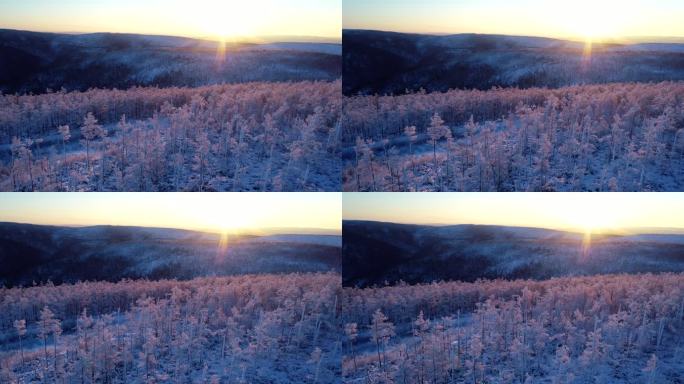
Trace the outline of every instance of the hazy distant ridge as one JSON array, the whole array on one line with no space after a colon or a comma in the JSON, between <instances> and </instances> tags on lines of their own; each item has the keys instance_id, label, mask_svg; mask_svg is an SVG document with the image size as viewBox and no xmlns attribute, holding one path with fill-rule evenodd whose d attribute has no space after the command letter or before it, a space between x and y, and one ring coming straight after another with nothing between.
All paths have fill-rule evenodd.
<instances>
[{"instance_id":1,"label":"hazy distant ridge","mask_svg":"<svg viewBox=\"0 0 684 384\"><path fill-rule=\"evenodd\" d=\"M58 34L0 29L0 91L5 93L26 92L43 93L47 89L85 90L89 88L128 88L134 86L195 86L211 84L262 81L333 80L341 76L341 45L325 41L317 42L270 40L265 44L250 42L226 43L225 48L227 52L225 57L221 56L222 43L218 41L183 37L116 33Z\"/></svg>"},{"instance_id":2,"label":"hazy distant ridge","mask_svg":"<svg viewBox=\"0 0 684 384\"><path fill-rule=\"evenodd\" d=\"M493 87L558 87L581 84L617 82L654 82L672 80L684 80L684 43L665 39L662 43L639 39L632 43L592 43L590 60L585 55L585 42L541 37L478 34L428 35L368 30L343 30L343 86L345 94L402 94L407 90L445 91L449 89L489 89Z\"/></svg>"},{"instance_id":3,"label":"hazy distant ridge","mask_svg":"<svg viewBox=\"0 0 684 384\"><path fill-rule=\"evenodd\" d=\"M305 234L257 236L251 235L231 235L224 239L220 234L176 229L122 226L64 227L9 223L0 223L0 285L29 284L34 281L72 282L80 280L100 280L117 281L123 278L171 278L186 279L199 276L256 273L276 273L295 272L340 271L341 236Z\"/></svg>"},{"instance_id":4,"label":"hazy distant ridge","mask_svg":"<svg viewBox=\"0 0 684 384\"><path fill-rule=\"evenodd\" d=\"M521 278L544 279L556 276L646 272L684 271L684 234L592 235L588 243L583 234L572 232L535 228L480 225L461 225L435 226L387 223L368 221L343 221L343 278L346 285L365 286L402 280L408 282L429 282L437 280L456 280L473 281L479 278Z\"/></svg>"}]
</instances>

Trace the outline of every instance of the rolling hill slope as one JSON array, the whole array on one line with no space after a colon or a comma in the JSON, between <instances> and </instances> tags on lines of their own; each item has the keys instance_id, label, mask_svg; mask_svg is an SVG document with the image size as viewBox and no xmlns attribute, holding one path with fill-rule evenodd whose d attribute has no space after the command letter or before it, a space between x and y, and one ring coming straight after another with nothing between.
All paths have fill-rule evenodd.
<instances>
[{"instance_id":1,"label":"rolling hill slope","mask_svg":"<svg viewBox=\"0 0 684 384\"><path fill-rule=\"evenodd\" d=\"M55 283L95 280L117 281L123 278L146 278L153 279L170 278L187 279L199 276L230 275L252 273L316 272L340 271L340 257L339 236L318 235L230 236L223 239L219 234L173 229L137 227L103 226L83 227L60 227L0 222L0 285L12 286L23 285L51 280Z\"/></svg>"},{"instance_id":2,"label":"rolling hill slope","mask_svg":"<svg viewBox=\"0 0 684 384\"><path fill-rule=\"evenodd\" d=\"M367 286L402 280L409 283L423 283L441 280L453 280L474 281L480 278L531 279L546 279L551 277L616 273L684 271L684 235L595 235L589 240L581 234L547 229L477 225L429 226L359 221L344 221L343 226L343 256L344 284L348 286Z\"/></svg>"},{"instance_id":3,"label":"rolling hill slope","mask_svg":"<svg viewBox=\"0 0 684 384\"><path fill-rule=\"evenodd\" d=\"M91 88L128 88L134 86L195 86L222 83L262 81L331 80L339 78L341 74L340 45L329 43L286 42L262 44L240 43L225 45L225 54L221 54L221 42L180 37L108 33L96 33L80 35L45 33L0 29L0 90L4 93L43 93L47 89L85 90Z\"/></svg>"},{"instance_id":4,"label":"rolling hill slope","mask_svg":"<svg viewBox=\"0 0 684 384\"><path fill-rule=\"evenodd\" d=\"M428 35L362 30L343 30L343 90L346 95L367 94L403 94L407 90L445 91L449 89L489 89L493 87L557 87L581 84L616 82L653 82L671 80L684 80L684 45L675 42L661 43L640 42L592 44L590 57L585 54L585 44L580 42L538 37L475 34L439 35Z\"/></svg>"}]
</instances>

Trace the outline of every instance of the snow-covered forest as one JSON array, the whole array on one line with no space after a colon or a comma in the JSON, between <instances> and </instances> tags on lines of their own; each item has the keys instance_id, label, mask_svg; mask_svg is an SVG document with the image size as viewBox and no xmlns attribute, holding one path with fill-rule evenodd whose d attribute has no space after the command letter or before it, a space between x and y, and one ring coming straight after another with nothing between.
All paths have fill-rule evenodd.
<instances>
[{"instance_id":1,"label":"snow-covered forest","mask_svg":"<svg viewBox=\"0 0 684 384\"><path fill-rule=\"evenodd\" d=\"M574 85L637 82L684 81L684 45L681 39L636 38L619 41L588 41L584 39L569 39L529 35L474 33L436 34L406 33L390 31L344 29L343 76L343 91L345 95L398 95L422 89L431 92L453 89L472 89L487 90L493 87L516 88L545 87L556 88Z\"/></svg>"},{"instance_id":2,"label":"snow-covered forest","mask_svg":"<svg viewBox=\"0 0 684 384\"><path fill-rule=\"evenodd\" d=\"M219 276L264 273L280 273L341 271L341 236L327 235L273 235L269 236L231 235L177 229L127 226L90 226L80 227L46 226L0 222L0 282L0 286L11 287L51 281L56 284L69 283L80 281L114 281L144 278L152 280L167 279L187 280L204 276ZM165 197L157 195L160 200Z\"/></svg>"},{"instance_id":3,"label":"snow-covered forest","mask_svg":"<svg viewBox=\"0 0 684 384\"><path fill-rule=\"evenodd\" d=\"M366 289L344 288L342 300L344 331L343 381L349 383L670 383L682 382L684 378L684 274L665 274L618 275L560 278L542 281L522 280L483 280L473 283L447 282L419 285L401 285Z\"/></svg>"},{"instance_id":4,"label":"snow-covered forest","mask_svg":"<svg viewBox=\"0 0 684 384\"><path fill-rule=\"evenodd\" d=\"M9 191L339 191L341 166L338 143L340 134L341 84L340 80L332 82L253 83L205 86L194 88L131 88L127 90L106 90L94 89L83 92L53 92L37 95L0 95L0 190Z\"/></svg>"},{"instance_id":5,"label":"snow-covered forest","mask_svg":"<svg viewBox=\"0 0 684 384\"><path fill-rule=\"evenodd\" d=\"M135 86L157 86L161 87L182 86L192 87L225 83L320 80L332 81L341 77L341 45L332 41L328 43L316 42L277 42L261 41L257 43L236 41L231 42L174 36L149 34L121 33L50 33L0 28L0 61L2 68L0 75L0 92L7 94L43 93L47 88L85 91L90 88L125 89Z\"/></svg>"},{"instance_id":6,"label":"snow-covered forest","mask_svg":"<svg viewBox=\"0 0 684 384\"><path fill-rule=\"evenodd\" d=\"M344 286L367 287L402 281L411 284L444 280L473 282L479 279L533 279L540 280L566 276L631 273L684 272L684 234L643 233L630 235L617 233L593 234L515 226L479 225L425 225L343 220L344 245L342 259L343 281ZM558 204L573 204L571 198L558 198ZM457 206L458 203L442 202L440 206ZM423 212L422 207L410 206L414 212ZM483 217L487 215L486 210L473 210ZM630 211L646 208L626 205ZM597 212L594 220L607 215ZM677 212L667 212L674 217L678 217ZM609 194L604 196L607 200L611 198ZM497 197L505 200L506 195ZM658 229L650 228L654 233ZM424 199L430 201L433 197Z\"/></svg>"},{"instance_id":7,"label":"snow-covered forest","mask_svg":"<svg viewBox=\"0 0 684 384\"><path fill-rule=\"evenodd\" d=\"M333 273L316 274L248 275L233 277L200 278L188 281L164 280L124 280L118 283L88 282L55 286L50 284L23 288L0 288L0 382L5 383L245 383L330 383L339 380L341 348L337 306L341 290L340 275Z\"/></svg>"},{"instance_id":8,"label":"snow-covered forest","mask_svg":"<svg viewBox=\"0 0 684 384\"><path fill-rule=\"evenodd\" d=\"M684 189L684 82L663 82L659 83L622 83L574 86L556 89L536 88L495 88L489 91L467 90L428 93L420 92L397 96L362 96L344 97L342 152L344 167L342 181L344 191L674 191Z\"/></svg>"}]
</instances>

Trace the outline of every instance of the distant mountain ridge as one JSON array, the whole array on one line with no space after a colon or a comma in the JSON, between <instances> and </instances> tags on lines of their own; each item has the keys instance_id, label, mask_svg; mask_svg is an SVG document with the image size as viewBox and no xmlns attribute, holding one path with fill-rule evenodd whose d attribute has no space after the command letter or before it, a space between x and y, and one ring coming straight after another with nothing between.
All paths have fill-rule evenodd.
<instances>
[{"instance_id":1,"label":"distant mountain ridge","mask_svg":"<svg viewBox=\"0 0 684 384\"><path fill-rule=\"evenodd\" d=\"M592 235L588 243L583 234L550 229L480 225L460 225L436 226L345 220L343 224L343 281L345 285L362 287L397 282L401 280L411 283L424 283L441 280L453 280L474 281L480 278L518 278L545 279L557 276L647 272L684 271L684 235L671 234L639 235Z\"/></svg>"},{"instance_id":2,"label":"distant mountain ridge","mask_svg":"<svg viewBox=\"0 0 684 384\"><path fill-rule=\"evenodd\" d=\"M267 44L245 43L227 43L225 58L219 53L223 43L218 41L169 36L115 33L61 34L0 29L0 90L4 93L43 93L47 89L85 90L89 88L128 88L134 86L195 86L222 83L260 81L336 80L341 76L340 44L325 42L284 42L272 41Z\"/></svg>"},{"instance_id":3,"label":"distant mountain ridge","mask_svg":"<svg viewBox=\"0 0 684 384\"><path fill-rule=\"evenodd\" d=\"M618 82L684 80L684 45L671 41L660 43L636 42L632 44L604 43L592 44L591 58L585 56L585 42L541 37L496 35L467 33L450 35L429 35L381 31L345 29L343 33L343 90L346 95L365 94L402 94L407 90L445 91L449 89L489 89L493 87L557 87L579 84Z\"/></svg>"},{"instance_id":4,"label":"distant mountain ridge","mask_svg":"<svg viewBox=\"0 0 684 384\"><path fill-rule=\"evenodd\" d=\"M251 235L222 238L220 234L177 229L121 226L65 227L10 223L0 223L0 281L0 285L15 286L50 280L56 283L84 280L98 280L117 281L123 278L174 278L185 279L201 276L257 273L314 272L341 271L341 240L339 236L294 234L288 235L257 236Z\"/></svg>"}]
</instances>

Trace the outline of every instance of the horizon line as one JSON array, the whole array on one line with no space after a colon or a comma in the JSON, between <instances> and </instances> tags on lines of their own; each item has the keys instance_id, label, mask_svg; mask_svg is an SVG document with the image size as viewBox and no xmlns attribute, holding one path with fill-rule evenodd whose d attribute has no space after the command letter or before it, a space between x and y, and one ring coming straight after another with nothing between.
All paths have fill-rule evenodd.
<instances>
[{"instance_id":1,"label":"horizon line","mask_svg":"<svg viewBox=\"0 0 684 384\"><path fill-rule=\"evenodd\" d=\"M202 228L180 227L170 227L142 225L101 224L61 224L9 221L8 221L0 220L0 224L12 224L27 225L44 226L68 228L87 228L104 226L115 227L145 228L152 229L165 229L218 234L230 233L240 235L248 235L261 236L265 234L271 235L278 234L282 235L289 234L316 235L325 236L342 236L342 230L327 228L293 227L275 227L253 228L232 228L228 230L222 230L210 227Z\"/></svg>"},{"instance_id":2,"label":"horizon line","mask_svg":"<svg viewBox=\"0 0 684 384\"><path fill-rule=\"evenodd\" d=\"M369 222L390 224L409 225L437 227L441 227L466 225L481 226L504 227L539 229L559 231L583 234L587 232L581 228L565 227L544 227L524 225L518 225L471 223L422 223L395 221L390 221L366 219L343 218L342 222L349 221ZM622 235L633 235L638 234L642 235L653 234L664 234L666 233L648 232L632 232L638 230L656 230L671 231L669 234L684 235L684 227L650 227L632 227L601 229L593 229L590 233L597 234L614 235L622 233Z\"/></svg>"},{"instance_id":3,"label":"horizon line","mask_svg":"<svg viewBox=\"0 0 684 384\"><path fill-rule=\"evenodd\" d=\"M523 37L543 38L568 41L583 42L590 40L594 43L600 43L606 41L615 41L635 39L681 39L680 43L684 44L684 35L680 36L674 35L657 35L639 36L601 37L595 37L590 39L581 36L561 35L545 35L493 33L475 32L426 32L406 31L353 27L343 27L341 31L366 31L416 35L435 36L471 35ZM645 43L643 41L639 43Z\"/></svg>"},{"instance_id":4,"label":"horizon line","mask_svg":"<svg viewBox=\"0 0 684 384\"><path fill-rule=\"evenodd\" d=\"M236 42L248 42L251 40L257 40L261 39L272 43L277 42L276 38L295 38L299 40L295 41L279 41L282 42L300 42L323 43L323 40L335 41L335 43L327 42L330 44L342 44L342 36L310 35L290 35L286 34L280 35L261 35L239 36L229 36L223 37L219 36L203 35L170 34L158 33L129 32L115 31L94 31L90 32L82 31L64 31L24 29L0 26L0 30L35 33L75 35L108 34L135 35L144 36L167 37L185 38L199 40L220 42L224 40Z\"/></svg>"}]
</instances>

